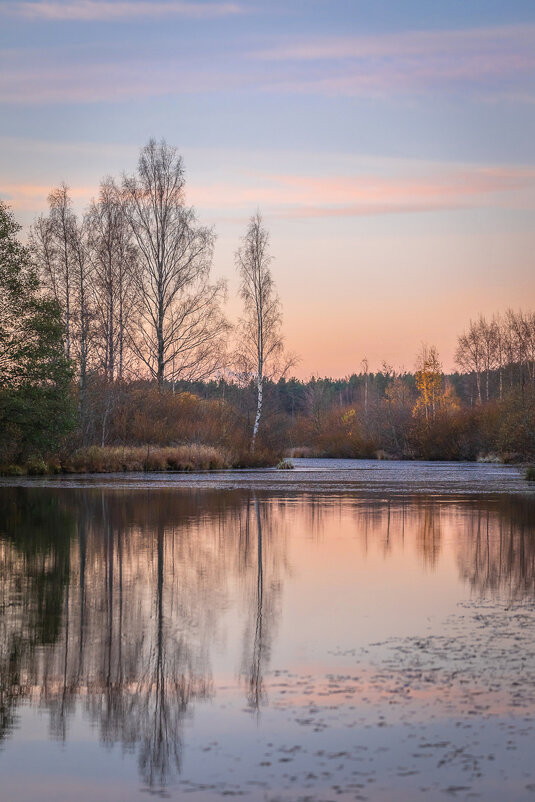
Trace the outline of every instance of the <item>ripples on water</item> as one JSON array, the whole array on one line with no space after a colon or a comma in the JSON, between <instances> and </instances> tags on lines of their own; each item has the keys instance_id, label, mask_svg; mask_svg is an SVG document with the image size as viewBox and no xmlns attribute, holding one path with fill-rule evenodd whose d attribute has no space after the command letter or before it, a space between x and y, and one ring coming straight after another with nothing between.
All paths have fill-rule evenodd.
<instances>
[{"instance_id":1,"label":"ripples on water","mask_svg":"<svg viewBox=\"0 0 535 802\"><path fill-rule=\"evenodd\" d=\"M251 800L406 799L480 798L490 800L531 798L535 789L532 763L535 705L535 494L527 488L518 469L500 466L298 460L296 471L43 479L0 488L0 799L15 802L30 800L131 800L149 793L202 800L238 795Z\"/></svg>"}]
</instances>

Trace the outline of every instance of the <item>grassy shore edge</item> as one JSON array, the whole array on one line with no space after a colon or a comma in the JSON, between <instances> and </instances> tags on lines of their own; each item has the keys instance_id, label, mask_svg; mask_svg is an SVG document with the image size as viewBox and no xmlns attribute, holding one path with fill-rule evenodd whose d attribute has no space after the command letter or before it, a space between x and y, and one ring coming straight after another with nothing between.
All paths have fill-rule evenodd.
<instances>
[{"instance_id":1,"label":"grassy shore edge","mask_svg":"<svg viewBox=\"0 0 535 802\"><path fill-rule=\"evenodd\" d=\"M0 465L0 475L8 476L43 475L85 473L154 472L167 472L171 471L186 472L217 470L232 468L265 467L276 465L281 456L261 451L253 455L249 453L235 453L213 446L198 444L187 444L166 447L149 445L135 446L93 446L78 449L69 454L64 454L45 460L40 457L31 458L20 464Z\"/></svg>"}]
</instances>

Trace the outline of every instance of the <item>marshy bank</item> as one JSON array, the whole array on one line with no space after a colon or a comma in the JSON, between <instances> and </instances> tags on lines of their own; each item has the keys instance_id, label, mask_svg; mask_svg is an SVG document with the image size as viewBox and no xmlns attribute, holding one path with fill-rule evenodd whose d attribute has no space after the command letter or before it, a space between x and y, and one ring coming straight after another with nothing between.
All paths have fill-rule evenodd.
<instances>
[{"instance_id":1,"label":"marshy bank","mask_svg":"<svg viewBox=\"0 0 535 802\"><path fill-rule=\"evenodd\" d=\"M260 450L254 454L200 444L186 444L173 446L155 446L151 445L129 446L93 446L77 449L71 453L63 453L47 460L40 457L30 458L19 464L0 465L0 475L9 476L31 476L59 474L141 472L187 472L217 470L232 468L267 467L276 465L281 457L265 450Z\"/></svg>"}]
</instances>

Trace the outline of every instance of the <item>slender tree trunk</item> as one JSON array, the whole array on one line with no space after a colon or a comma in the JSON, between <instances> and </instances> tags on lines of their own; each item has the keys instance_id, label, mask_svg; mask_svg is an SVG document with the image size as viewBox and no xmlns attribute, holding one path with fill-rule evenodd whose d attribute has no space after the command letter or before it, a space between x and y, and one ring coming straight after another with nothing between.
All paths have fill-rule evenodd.
<instances>
[{"instance_id":1,"label":"slender tree trunk","mask_svg":"<svg viewBox=\"0 0 535 802\"><path fill-rule=\"evenodd\" d=\"M124 332L123 289L122 270L119 279L119 308L118 331L118 359L119 361L117 375L118 379L122 381L123 375L123 359L124 337Z\"/></svg>"},{"instance_id":2,"label":"slender tree trunk","mask_svg":"<svg viewBox=\"0 0 535 802\"><path fill-rule=\"evenodd\" d=\"M70 359L71 342L70 325L71 314L70 303L70 276L68 250L68 237L67 232L64 227L63 236L65 274L65 320L66 342L66 353L67 359Z\"/></svg>"},{"instance_id":3,"label":"slender tree trunk","mask_svg":"<svg viewBox=\"0 0 535 802\"><path fill-rule=\"evenodd\" d=\"M102 418L101 439L101 447L104 448L106 443L108 432L108 421L114 401L113 392L113 385L106 385L104 389L105 397L105 406Z\"/></svg>"},{"instance_id":4,"label":"slender tree trunk","mask_svg":"<svg viewBox=\"0 0 535 802\"><path fill-rule=\"evenodd\" d=\"M164 331L164 321L163 298L163 294L160 289L160 296L158 308L157 335L157 380L159 391L162 392L163 388L165 368L165 362L164 358L165 354Z\"/></svg>"},{"instance_id":5,"label":"slender tree trunk","mask_svg":"<svg viewBox=\"0 0 535 802\"><path fill-rule=\"evenodd\" d=\"M257 397L257 410L253 430L251 445L251 453L254 453L257 434L261 417L263 401L263 378L260 373L258 377L257 388L258 392Z\"/></svg>"},{"instance_id":6,"label":"slender tree trunk","mask_svg":"<svg viewBox=\"0 0 535 802\"><path fill-rule=\"evenodd\" d=\"M82 437L85 443L87 416L87 377L89 342L89 313L86 294L86 285L85 267L80 260L80 376L79 380L80 394L80 401L79 408L82 431Z\"/></svg>"}]
</instances>

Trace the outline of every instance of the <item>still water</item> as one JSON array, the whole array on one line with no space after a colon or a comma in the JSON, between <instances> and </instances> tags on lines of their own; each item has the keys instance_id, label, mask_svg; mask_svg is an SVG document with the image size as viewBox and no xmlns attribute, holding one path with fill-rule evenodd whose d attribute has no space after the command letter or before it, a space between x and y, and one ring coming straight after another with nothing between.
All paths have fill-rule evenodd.
<instances>
[{"instance_id":1,"label":"still water","mask_svg":"<svg viewBox=\"0 0 535 802\"><path fill-rule=\"evenodd\" d=\"M63 478L0 482L0 802L114 802L146 799L148 793L172 799L215 800L235 796L256 802L311 800L526 800L535 796L535 495L516 468L489 466L298 460L296 471L223 472L218 474Z\"/></svg>"}]
</instances>

